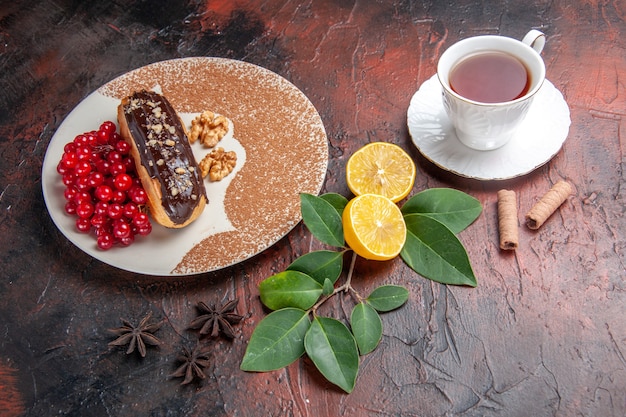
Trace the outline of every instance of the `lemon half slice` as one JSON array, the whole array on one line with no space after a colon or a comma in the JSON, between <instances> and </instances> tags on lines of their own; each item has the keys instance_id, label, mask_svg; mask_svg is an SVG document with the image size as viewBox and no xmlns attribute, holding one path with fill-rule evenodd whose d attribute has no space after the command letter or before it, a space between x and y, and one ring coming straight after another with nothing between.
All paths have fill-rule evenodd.
<instances>
[{"instance_id":1,"label":"lemon half slice","mask_svg":"<svg viewBox=\"0 0 626 417\"><path fill-rule=\"evenodd\" d=\"M387 197L375 194L364 194L351 200L344 209L342 219L345 241L355 253L367 259L380 261L392 259L398 255L405 243L407 231L405 222L399 207Z\"/></svg>"},{"instance_id":2,"label":"lemon half slice","mask_svg":"<svg viewBox=\"0 0 626 417\"><path fill-rule=\"evenodd\" d=\"M359 149L348 160L346 168L346 179L348 187L357 196L364 194L378 194L386 197L397 203L409 194L413 187L416 174L416 167L410 156L399 146L391 143L381 142L373 142Z\"/></svg>"}]
</instances>

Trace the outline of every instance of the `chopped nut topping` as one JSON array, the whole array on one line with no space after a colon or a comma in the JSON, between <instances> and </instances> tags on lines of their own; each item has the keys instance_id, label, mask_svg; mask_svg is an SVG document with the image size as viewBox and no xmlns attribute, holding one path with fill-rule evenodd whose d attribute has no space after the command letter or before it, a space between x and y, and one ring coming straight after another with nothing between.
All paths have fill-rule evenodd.
<instances>
[{"instance_id":1,"label":"chopped nut topping","mask_svg":"<svg viewBox=\"0 0 626 417\"><path fill-rule=\"evenodd\" d=\"M201 143L210 148L215 147L220 140L225 136L229 128L229 123L225 116L217 116L212 112L207 110L193 120L191 124L191 129L189 137L190 142L193 143L199 139Z\"/></svg>"},{"instance_id":2,"label":"chopped nut topping","mask_svg":"<svg viewBox=\"0 0 626 417\"><path fill-rule=\"evenodd\" d=\"M175 145L175 141L171 139L167 139L166 141L165 139L165 145L169 146L173 146Z\"/></svg>"},{"instance_id":3,"label":"chopped nut topping","mask_svg":"<svg viewBox=\"0 0 626 417\"><path fill-rule=\"evenodd\" d=\"M181 174L181 175L186 173L186 172L185 168L179 167L178 166L175 170L175 171L177 174Z\"/></svg>"},{"instance_id":4,"label":"chopped nut topping","mask_svg":"<svg viewBox=\"0 0 626 417\"><path fill-rule=\"evenodd\" d=\"M163 166L165 163L164 159L160 159L156 161L157 165L159 166Z\"/></svg>"},{"instance_id":5,"label":"chopped nut topping","mask_svg":"<svg viewBox=\"0 0 626 417\"><path fill-rule=\"evenodd\" d=\"M219 147L214 150L205 156L199 164L200 169L203 177L209 176L209 181L219 181L232 172L236 164L237 158L236 153L233 151L225 152L223 148Z\"/></svg>"},{"instance_id":6,"label":"chopped nut topping","mask_svg":"<svg viewBox=\"0 0 626 417\"><path fill-rule=\"evenodd\" d=\"M140 99L136 98L130 100L130 105L128 109L127 108L127 113L131 113L134 110L140 107L141 103Z\"/></svg>"},{"instance_id":7,"label":"chopped nut topping","mask_svg":"<svg viewBox=\"0 0 626 417\"><path fill-rule=\"evenodd\" d=\"M161 134L161 133L163 129L163 125L161 124L156 124L151 126L151 130L153 130L157 135Z\"/></svg>"},{"instance_id":8,"label":"chopped nut topping","mask_svg":"<svg viewBox=\"0 0 626 417\"><path fill-rule=\"evenodd\" d=\"M170 190L171 195L174 196L178 195L179 193L179 189L176 187L172 187Z\"/></svg>"}]
</instances>

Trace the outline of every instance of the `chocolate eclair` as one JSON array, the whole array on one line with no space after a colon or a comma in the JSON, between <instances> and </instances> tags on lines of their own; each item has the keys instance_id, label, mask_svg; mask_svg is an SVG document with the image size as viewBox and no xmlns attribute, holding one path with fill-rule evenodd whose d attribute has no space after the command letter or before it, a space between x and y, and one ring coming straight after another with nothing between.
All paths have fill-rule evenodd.
<instances>
[{"instance_id":1,"label":"chocolate eclair","mask_svg":"<svg viewBox=\"0 0 626 417\"><path fill-rule=\"evenodd\" d=\"M202 177L188 140L187 132L178 115L166 97L155 92L143 90L124 98L118 108L118 120L121 135L131 146L131 154L134 160L139 177L148 196L150 212L157 223L169 228L181 228L189 224L199 216L208 202Z\"/></svg>"}]
</instances>

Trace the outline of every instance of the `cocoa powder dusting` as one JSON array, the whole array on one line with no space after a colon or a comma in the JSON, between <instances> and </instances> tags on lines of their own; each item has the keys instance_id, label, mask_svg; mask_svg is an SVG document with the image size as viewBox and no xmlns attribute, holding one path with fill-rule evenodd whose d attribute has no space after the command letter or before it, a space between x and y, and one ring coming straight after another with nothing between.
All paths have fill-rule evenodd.
<instances>
[{"instance_id":1,"label":"cocoa powder dusting","mask_svg":"<svg viewBox=\"0 0 626 417\"><path fill-rule=\"evenodd\" d=\"M246 163L232 181L227 191L224 203L227 215L235 230L207 237L187 253L172 273L177 274L190 274L213 270L245 260L268 247L290 231L301 220L299 193L319 193L326 173L328 158L328 144L323 124L316 110L303 93L285 79L263 68L244 62L218 58L188 58L161 62L129 73L109 83L98 91L102 94L120 99L135 90L159 88L178 112L193 113L208 110L224 115L233 121L235 136L246 150Z\"/></svg>"}]
</instances>

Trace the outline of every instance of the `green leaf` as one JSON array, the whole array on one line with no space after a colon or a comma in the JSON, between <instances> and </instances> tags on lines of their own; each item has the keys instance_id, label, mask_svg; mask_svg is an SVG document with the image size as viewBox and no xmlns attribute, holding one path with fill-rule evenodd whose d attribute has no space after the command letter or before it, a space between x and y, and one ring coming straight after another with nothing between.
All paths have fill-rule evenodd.
<instances>
[{"instance_id":1,"label":"green leaf","mask_svg":"<svg viewBox=\"0 0 626 417\"><path fill-rule=\"evenodd\" d=\"M342 220L336 209L327 201L322 198L306 193L300 193L302 218L305 224L311 233L321 242L336 247L344 247L344 242Z\"/></svg>"},{"instance_id":2,"label":"green leaf","mask_svg":"<svg viewBox=\"0 0 626 417\"><path fill-rule=\"evenodd\" d=\"M284 271L267 278L259 284L260 296L262 303L269 308L273 310L289 307L299 308L305 310L313 306L322 293L322 285L308 275L298 271Z\"/></svg>"},{"instance_id":3,"label":"green leaf","mask_svg":"<svg viewBox=\"0 0 626 417\"><path fill-rule=\"evenodd\" d=\"M352 312L350 321L353 334L355 338L361 355L367 354L374 350L378 345L382 337L382 322L380 317L376 310L366 303L359 303L354 308Z\"/></svg>"},{"instance_id":4,"label":"green leaf","mask_svg":"<svg viewBox=\"0 0 626 417\"><path fill-rule=\"evenodd\" d=\"M394 285L385 285L377 288L370 294L366 300L375 310L382 312L387 312L395 309L403 305L408 300L409 294L407 289L403 287Z\"/></svg>"},{"instance_id":5,"label":"green leaf","mask_svg":"<svg viewBox=\"0 0 626 417\"><path fill-rule=\"evenodd\" d=\"M407 227L407 240L400 254L405 263L418 273L423 276L434 281L446 284L476 286L477 284L467 253L465 249L454 233L447 226L428 216L419 214L405 215L405 220Z\"/></svg>"},{"instance_id":6,"label":"green leaf","mask_svg":"<svg viewBox=\"0 0 626 417\"><path fill-rule=\"evenodd\" d=\"M433 188L422 191L410 198L402 207L403 215L418 214L426 215L437 220L448 227L454 233L458 233L475 221L482 211L482 207L479 201L465 193L454 189L446 188Z\"/></svg>"},{"instance_id":7,"label":"green leaf","mask_svg":"<svg viewBox=\"0 0 626 417\"><path fill-rule=\"evenodd\" d=\"M336 251L321 250L308 253L298 258L288 266L287 270L292 270L299 271L308 275L321 284L323 284L326 279L330 279L334 284L342 272L343 266L343 253Z\"/></svg>"},{"instance_id":8,"label":"green leaf","mask_svg":"<svg viewBox=\"0 0 626 417\"><path fill-rule=\"evenodd\" d=\"M356 382L359 365L359 358L358 349L354 337L348 328L338 320L324 317L315 317L305 336L304 343L306 352L317 368L327 380L338 386L348 393L352 391Z\"/></svg>"},{"instance_id":9,"label":"green leaf","mask_svg":"<svg viewBox=\"0 0 626 417\"><path fill-rule=\"evenodd\" d=\"M307 312L298 309L288 308L269 313L256 327L251 337L241 364L240 369L247 371L267 372L282 368L292 363L304 353L304 338L310 326L310 321Z\"/></svg>"},{"instance_id":10,"label":"green leaf","mask_svg":"<svg viewBox=\"0 0 626 417\"><path fill-rule=\"evenodd\" d=\"M325 193L327 194L320 195L320 197L331 204L337 211L340 216L342 217L343 211L348 203L348 199L341 195L336 193Z\"/></svg>"},{"instance_id":11,"label":"green leaf","mask_svg":"<svg viewBox=\"0 0 626 417\"><path fill-rule=\"evenodd\" d=\"M327 278L324 282L323 287L323 295L327 296L328 295L332 294L334 290L334 285L332 281L328 279Z\"/></svg>"}]
</instances>

